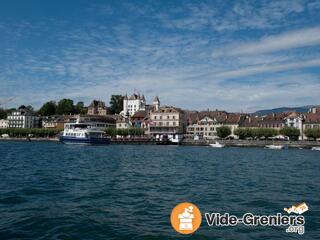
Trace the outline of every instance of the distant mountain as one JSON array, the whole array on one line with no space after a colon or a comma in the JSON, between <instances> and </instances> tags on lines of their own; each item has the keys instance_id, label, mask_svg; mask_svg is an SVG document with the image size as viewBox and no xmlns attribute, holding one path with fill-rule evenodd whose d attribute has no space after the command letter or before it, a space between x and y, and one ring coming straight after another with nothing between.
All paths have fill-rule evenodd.
<instances>
[{"instance_id":1,"label":"distant mountain","mask_svg":"<svg viewBox=\"0 0 320 240\"><path fill-rule=\"evenodd\" d=\"M306 105L308 106L294 107L283 107L271 109L259 110L254 113L254 114L259 115L265 115L271 113L277 113L289 111L294 111L302 113L306 113L310 110L309 109L313 107L315 105Z\"/></svg>"}]
</instances>

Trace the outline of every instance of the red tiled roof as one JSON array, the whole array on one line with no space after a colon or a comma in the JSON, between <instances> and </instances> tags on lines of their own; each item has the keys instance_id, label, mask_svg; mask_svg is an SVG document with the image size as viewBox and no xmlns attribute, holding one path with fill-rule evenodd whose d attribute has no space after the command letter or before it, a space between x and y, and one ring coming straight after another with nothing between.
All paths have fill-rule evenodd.
<instances>
[{"instance_id":1,"label":"red tiled roof","mask_svg":"<svg viewBox=\"0 0 320 240\"><path fill-rule=\"evenodd\" d=\"M130 118L145 118L147 115L147 111L142 110L135 112L135 114Z\"/></svg>"},{"instance_id":2,"label":"red tiled roof","mask_svg":"<svg viewBox=\"0 0 320 240\"><path fill-rule=\"evenodd\" d=\"M262 119L262 117L256 116L247 116L244 120L240 122L240 127L259 127L259 123Z\"/></svg>"},{"instance_id":3,"label":"red tiled roof","mask_svg":"<svg viewBox=\"0 0 320 240\"><path fill-rule=\"evenodd\" d=\"M309 113L305 115L305 123L320 123L320 113Z\"/></svg>"},{"instance_id":4,"label":"red tiled roof","mask_svg":"<svg viewBox=\"0 0 320 240\"><path fill-rule=\"evenodd\" d=\"M203 111L199 112L188 112L187 116L188 122L188 124L194 124L201 120L202 119L206 117L208 117L212 119L216 119L219 122L223 122L225 121L227 117L227 113L224 111Z\"/></svg>"},{"instance_id":5,"label":"red tiled roof","mask_svg":"<svg viewBox=\"0 0 320 240\"><path fill-rule=\"evenodd\" d=\"M242 114L238 113L229 113L227 116L226 120L225 118L225 123L228 124L238 124L241 119Z\"/></svg>"}]
</instances>

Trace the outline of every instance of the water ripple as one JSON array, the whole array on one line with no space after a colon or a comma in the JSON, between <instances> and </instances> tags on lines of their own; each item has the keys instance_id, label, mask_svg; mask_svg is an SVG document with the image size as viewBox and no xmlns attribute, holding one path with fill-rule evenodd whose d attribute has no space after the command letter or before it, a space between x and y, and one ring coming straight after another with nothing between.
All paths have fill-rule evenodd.
<instances>
[{"instance_id":1,"label":"water ripple","mask_svg":"<svg viewBox=\"0 0 320 240\"><path fill-rule=\"evenodd\" d=\"M195 203L202 212L229 212L240 216L246 212L261 214L274 214L296 202L305 201L310 205L310 211L306 213L306 228L305 239L314 239L320 235L320 216L319 174L320 164L318 152L305 150L272 151L264 149L248 148L236 148L214 149L206 147L142 146L69 146L53 143L5 142L1 141L0 146L0 239L157 239L176 239L182 237L171 229L169 220L171 209L180 202L187 201ZM298 235L285 233L283 228L266 227L250 228L242 226L221 228L211 228L204 225L193 235L182 238L206 239L299 239Z\"/></svg>"}]
</instances>

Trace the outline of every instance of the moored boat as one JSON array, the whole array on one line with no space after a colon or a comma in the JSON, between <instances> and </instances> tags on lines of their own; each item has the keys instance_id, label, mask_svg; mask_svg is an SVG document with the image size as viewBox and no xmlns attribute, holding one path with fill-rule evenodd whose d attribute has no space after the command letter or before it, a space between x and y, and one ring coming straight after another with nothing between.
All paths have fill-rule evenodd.
<instances>
[{"instance_id":1,"label":"moored boat","mask_svg":"<svg viewBox=\"0 0 320 240\"><path fill-rule=\"evenodd\" d=\"M106 136L104 131L98 128L93 125L85 123L67 123L61 136L60 137L60 142L67 144L109 144L110 142L109 138Z\"/></svg>"},{"instance_id":2,"label":"moored boat","mask_svg":"<svg viewBox=\"0 0 320 240\"><path fill-rule=\"evenodd\" d=\"M276 149L277 150L286 149L289 147L285 144L283 145L266 145L265 148L270 149Z\"/></svg>"},{"instance_id":3,"label":"moored boat","mask_svg":"<svg viewBox=\"0 0 320 240\"><path fill-rule=\"evenodd\" d=\"M216 142L212 144L209 144L209 146L216 148L222 148L226 146L223 144L218 143L220 142Z\"/></svg>"},{"instance_id":4,"label":"moored boat","mask_svg":"<svg viewBox=\"0 0 320 240\"><path fill-rule=\"evenodd\" d=\"M312 147L312 149L310 150L320 151L320 147Z\"/></svg>"}]
</instances>

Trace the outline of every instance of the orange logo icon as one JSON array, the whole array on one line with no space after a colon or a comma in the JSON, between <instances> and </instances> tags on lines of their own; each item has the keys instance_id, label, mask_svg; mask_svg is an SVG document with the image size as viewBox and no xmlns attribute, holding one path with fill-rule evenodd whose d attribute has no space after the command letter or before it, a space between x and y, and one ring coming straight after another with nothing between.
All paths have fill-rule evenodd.
<instances>
[{"instance_id":1,"label":"orange logo icon","mask_svg":"<svg viewBox=\"0 0 320 240\"><path fill-rule=\"evenodd\" d=\"M172 210L170 219L172 227L178 232L182 234L189 234L193 233L200 227L202 219L200 210L197 206L193 204L188 202L184 202L179 204Z\"/></svg>"}]
</instances>

